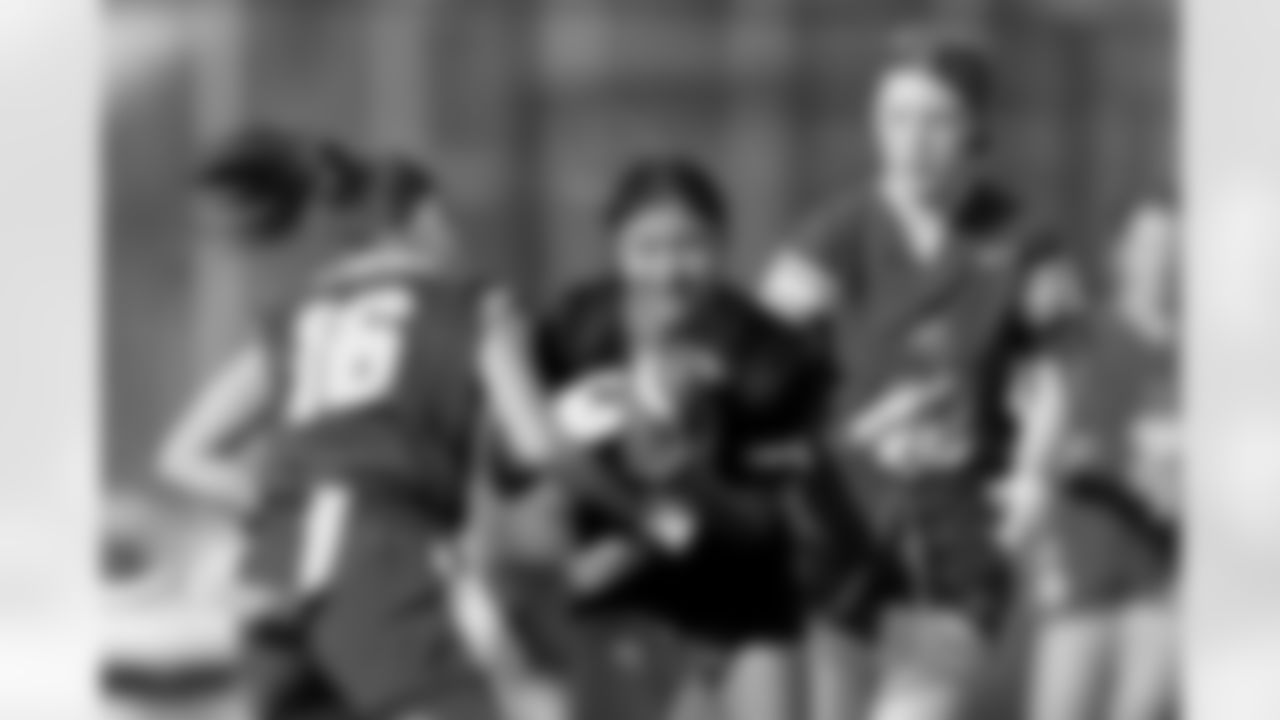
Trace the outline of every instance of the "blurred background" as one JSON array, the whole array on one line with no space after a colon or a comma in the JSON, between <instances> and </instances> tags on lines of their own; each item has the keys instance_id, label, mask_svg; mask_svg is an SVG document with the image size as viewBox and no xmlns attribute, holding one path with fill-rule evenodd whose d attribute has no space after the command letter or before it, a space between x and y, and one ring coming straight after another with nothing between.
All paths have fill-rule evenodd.
<instances>
[{"instance_id":1,"label":"blurred background","mask_svg":"<svg viewBox=\"0 0 1280 720\"><path fill-rule=\"evenodd\" d=\"M106 458L113 482L144 479L157 434L198 380L249 331L265 283L260 262L218 238L199 238L189 180L202 151L249 122L267 121L331 134L353 143L419 152L438 168L486 266L536 295L601 261L596 212L620 164L645 149L687 150L715 170L733 199L741 269L748 275L803 212L867 171L866 96L886 35L904 24L934 18L969 26L986 36L1002 73L1002 162L1084 256L1109 236L1118 206L1133 185L1166 172L1174 143L1176 4L1168 0L360 0L113 0L108 15L113 78L105 147Z\"/></svg>"},{"instance_id":2,"label":"blurred background","mask_svg":"<svg viewBox=\"0 0 1280 720\"><path fill-rule=\"evenodd\" d=\"M245 126L264 122L325 134L354 145L418 153L438 170L485 267L537 299L602 261L598 209L620 166L644 150L686 151L715 171L733 201L738 266L746 279L805 212L868 171L867 95L886 37L903 25L935 20L969 28L985 37L1001 71L1001 165L1046 213L1086 264L1114 234L1120 211L1135 186L1166 180L1175 164L1177 40L1175 0L113 0L107 5L108 90L104 132L104 299L105 475L112 487L128 491L151 481L150 458L160 433L201 379L248 336L279 275L300 266L285 254L265 258L218 237L202 236L190 187L193 170L208 148ZM1009 673L981 717L1008 718L1015 673Z\"/></svg>"}]
</instances>

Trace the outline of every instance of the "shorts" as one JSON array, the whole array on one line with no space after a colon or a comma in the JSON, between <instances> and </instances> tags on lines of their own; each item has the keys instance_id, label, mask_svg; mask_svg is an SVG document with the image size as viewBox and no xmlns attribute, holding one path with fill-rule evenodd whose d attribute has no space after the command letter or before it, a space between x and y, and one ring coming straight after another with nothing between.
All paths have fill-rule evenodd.
<instances>
[{"instance_id":1,"label":"shorts","mask_svg":"<svg viewBox=\"0 0 1280 720\"><path fill-rule=\"evenodd\" d=\"M446 582L429 566L429 550L438 533L418 518L359 501L347 521L328 579L320 589L252 630L249 640L250 661L267 719L296 720L310 716L384 720L421 710L434 718L467 720L497 717L483 675L468 654L449 610ZM296 551L281 553L265 547L261 556L279 558L303 554ZM265 543L279 538L268 531L260 536Z\"/></svg>"},{"instance_id":2,"label":"shorts","mask_svg":"<svg viewBox=\"0 0 1280 720\"><path fill-rule=\"evenodd\" d=\"M1012 610L1015 586L1013 565L996 540L996 507L988 498L985 483L974 474L911 480L888 478L870 467L844 467L846 482L854 482L867 539L862 559L848 569L849 577L838 589L837 601L828 603L821 614L859 635L873 634L891 608L905 606L956 611L971 619L977 628L991 636L1001 631Z\"/></svg>"},{"instance_id":3,"label":"shorts","mask_svg":"<svg viewBox=\"0 0 1280 720\"><path fill-rule=\"evenodd\" d=\"M756 538L720 537L710 534L692 548L690 554L676 558L655 558L615 588L581 605L578 610L588 616L634 616L671 630L692 643L713 647L730 647L757 642L784 642L797 636L804 613L795 563L794 543L783 531Z\"/></svg>"},{"instance_id":4,"label":"shorts","mask_svg":"<svg viewBox=\"0 0 1280 720\"><path fill-rule=\"evenodd\" d=\"M397 612L392 604L370 598L321 601L291 617L256 626L249 637L249 673L266 720L300 720L311 717L359 720L390 720L417 711L448 720L487 720L498 717L484 681L465 653L443 609L425 595L417 599L425 604L413 609L407 596Z\"/></svg>"},{"instance_id":5,"label":"shorts","mask_svg":"<svg viewBox=\"0 0 1280 720\"><path fill-rule=\"evenodd\" d=\"M1096 610L1163 594L1169 590L1175 574L1178 557L1178 537L1174 527L1152 511L1118 479L1098 476L1083 476L1066 484L1049 520L1050 567L1033 568L1032 572L1058 573L1064 590L1052 609Z\"/></svg>"}]
</instances>

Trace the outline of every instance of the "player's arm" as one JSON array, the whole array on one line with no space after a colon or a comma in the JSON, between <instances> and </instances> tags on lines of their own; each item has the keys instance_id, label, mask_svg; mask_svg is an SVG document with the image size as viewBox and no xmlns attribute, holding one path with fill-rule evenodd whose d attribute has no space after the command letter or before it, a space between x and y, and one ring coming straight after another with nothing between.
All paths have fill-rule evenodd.
<instances>
[{"instance_id":1,"label":"player's arm","mask_svg":"<svg viewBox=\"0 0 1280 720\"><path fill-rule=\"evenodd\" d=\"M622 522L643 528L647 521L631 494L611 482L591 452L567 432L563 420L563 403L553 403L546 392L534 355L530 329L506 299L495 296L487 307L479 354L479 375L486 394L497 437L511 459L522 471L561 484L578 500L596 505Z\"/></svg>"},{"instance_id":2,"label":"player's arm","mask_svg":"<svg viewBox=\"0 0 1280 720\"><path fill-rule=\"evenodd\" d=\"M241 350L201 389L162 442L157 460L158 470L162 479L201 499L237 512L247 509L255 496L254 477L258 461L257 448L246 442L253 429L265 419L269 404L269 366L264 348L254 345Z\"/></svg>"},{"instance_id":3,"label":"player's arm","mask_svg":"<svg viewBox=\"0 0 1280 720\"><path fill-rule=\"evenodd\" d=\"M1063 369L1049 357L1041 356L1024 364L1019 380L1015 385L1012 401L1018 426L1010 469L997 489L1002 512L1002 539L1010 547L1016 547L1031 537L1041 525L1053 503L1055 490L1054 483L1059 471L1060 449L1064 442L1069 406Z\"/></svg>"},{"instance_id":4,"label":"player's arm","mask_svg":"<svg viewBox=\"0 0 1280 720\"><path fill-rule=\"evenodd\" d=\"M1046 515L1054 497L1054 482L1060 470L1061 450L1065 446L1070 410L1065 364L1052 339L1061 325L1071 320L1079 291L1074 276L1060 259L1050 258L1032 273L1023 298L1023 312L1026 345L1014 376L1009 399L1018 428L1010 470L998 489L1005 514L1004 531L1006 541L1016 544L1032 533Z\"/></svg>"},{"instance_id":5,"label":"player's arm","mask_svg":"<svg viewBox=\"0 0 1280 720\"><path fill-rule=\"evenodd\" d=\"M809 254L790 249L784 251L771 261L767 267L759 288L759 296L765 307L782 320L798 327L810 328L825 319L835 306L837 299L836 284L826 270L819 266Z\"/></svg>"},{"instance_id":6,"label":"player's arm","mask_svg":"<svg viewBox=\"0 0 1280 720\"><path fill-rule=\"evenodd\" d=\"M543 468L552 465L567 452L568 444L557 430L532 352L531 331L508 297L495 294L486 299L479 348L479 375L484 388L497 434L517 462L526 468Z\"/></svg>"}]
</instances>

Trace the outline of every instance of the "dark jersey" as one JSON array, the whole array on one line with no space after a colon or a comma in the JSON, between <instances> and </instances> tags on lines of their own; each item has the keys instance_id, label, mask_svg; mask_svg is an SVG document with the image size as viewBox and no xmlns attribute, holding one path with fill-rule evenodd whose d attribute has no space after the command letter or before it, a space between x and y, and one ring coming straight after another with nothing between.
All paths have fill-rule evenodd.
<instances>
[{"instance_id":1,"label":"dark jersey","mask_svg":"<svg viewBox=\"0 0 1280 720\"><path fill-rule=\"evenodd\" d=\"M681 341L713 368L704 381L686 394L677 414L656 426L639 423L596 447L613 480L632 483L642 493L649 489L688 497L700 517L702 530L689 554L666 560L659 558L591 607L612 609L629 608L658 615L698 637L727 639L762 632L782 632L795 619L794 536L790 503L805 468L778 462L778 455L797 450L813 438L828 393L829 367L811 348L742 295L726 288L709 296L682 328ZM635 360L625 334L622 288L606 280L579 288L544 321L540 339L545 375L554 391L601 377L624 375ZM584 534L626 531L589 512L580 517ZM730 598L750 594L752 602L736 608Z\"/></svg>"},{"instance_id":2,"label":"dark jersey","mask_svg":"<svg viewBox=\"0 0 1280 720\"><path fill-rule=\"evenodd\" d=\"M833 603L852 623L868 622L885 602L904 597L962 607L986 624L1001 617L1009 590L1007 567L994 544L992 505L982 486L998 476L1010 458L1016 428L1010 399L1016 366L1040 339L1041 328L1031 300L1033 283L1055 250L1011 196L988 184L979 184L958 204L948 222L948 241L940 257L926 264L914 256L899 220L878 193L841 198L803 231L797 250L832 279L838 298L829 323L840 358L841 389L834 420L846 504L868 519L883 558L859 579L859 568L850 568L848 599ZM967 438L973 451L956 467L930 472L928 477L902 477L886 468L860 443L849 442L848 429L907 383L945 387L945 393L922 420L952 428Z\"/></svg>"},{"instance_id":3,"label":"dark jersey","mask_svg":"<svg viewBox=\"0 0 1280 720\"><path fill-rule=\"evenodd\" d=\"M1048 536L1056 546L1042 572L1059 574L1058 585L1066 592L1052 601L1083 607L1104 607L1166 592L1177 567L1179 537L1174 493L1177 468L1171 464L1170 448L1144 448L1144 428L1175 421L1175 361L1172 349L1146 341L1108 311L1084 325L1065 344L1065 363L1068 371L1071 411L1065 448L1066 478L1048 524Z\"/></svg>"},{"instance_id":4,"label":"dark jersey","mask_svg":"<svg viewBox=\"0 0 1280 720\"><path fill-rule=\"evenodd\" d=\"M273 713L326 712L334 707L364 717L385 717L406 712L444 713L487 698L485 687L453 626L444 580L428 564L441 539L459 526L463 518L480 412L480 394L473 374L478 292L470 285L408 264L413 261L389 251L352 260L318 282L271 323L269 339L277 397L273 465L266 481L268 492L251 523L245 579L267 591L280 604L250 635L251 658L261 663L262 695Z\"/></svg>"},{"instance_id":5,"label":"dark jersey","mask_svg":"<svg viewBox=\"0 0 1280 720\"><path fill-rule=\"evenodd\" d=\"M1138 463L1141 426L1143 422L1171 417L1175 411L1174 355L1171 348L1159 346L1144 340L1109 313L1093 320L1070 344L1067 357L1072 406L1070 429L1070 459L1080 471L1116 478L1128 478Z\"/></svg>"},{"instance_id":6,"label":"dark jersey","mask_svg":"<svg viewBox=\"0 0 1280 720\"><path fill-rule=\"evenodd\" d=\"M275 457L285 493L290 483L335 482L351 483L358 492L383 496L409 507L419 505L437 517L455 521L460 512L480 414L480 393L473 373L478 291L475 285L407 269L350 275L318 284L277 319L270 333L278 411Z\"/></svg>"},{"instance_id":7,"label":"dark jersey","mask_svg":"<svg viewBox=\"0 0 1280 720\"><path fill-rule=\"evenodd\" d=\"M877 193L841 200L803 233L799 250L830 275L840 296L833 323L841 354L841 416L853 416L868 409L891 388L903 381L943 378L954 391L949 411L959 413L979 429L981 465L990 468L1003 460L1011 427L1006 392L1014 365L1039 332L1028 302L1034 272L1053 256L1054 246L1037 230L1010 196L989 185L978 185L956 209L949 229L951 237L942 257L926 266L913 257L900 224Z\"/></svg>"},{"instance_id":8,"label":"dark jersey","mask_svg":"<svg viewBox=\"0 0 1280 720\"><path fill-rule=\"evenodd\" d=\"M726 287L713 292L694 310L678 333L686 344L708 354L715 378L698 393L688 408L719 437L758 443L789 438L810 428L822 409L832 375L825 358L801 337L777 321L747 297ZM630 356L623 320L623 291L615 282L601 281L577 288L545 320L540 328L539 351L545 377L555 389L595 372L613 370L628 364ZM743 443L720 442L723 446L745 447Z\"/></svg>"}]
</instances>

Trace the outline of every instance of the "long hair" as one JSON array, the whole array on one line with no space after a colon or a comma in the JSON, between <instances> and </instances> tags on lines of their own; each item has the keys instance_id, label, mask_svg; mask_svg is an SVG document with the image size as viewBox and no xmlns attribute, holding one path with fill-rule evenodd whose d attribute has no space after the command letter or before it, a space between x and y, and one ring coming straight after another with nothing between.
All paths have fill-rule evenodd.
<instances>
[{"instance_id":1,"label":"long hair","mask_svg":"<svg viewBox=\"0 0 1280 720\"><path fill-rule=\"evenodd\" d=\"M227 140L199 169L197 179L200 186L229 204L245 217L253 240L264 242L276 241L294 231L304 216L314 194L315 180L308 158L307 142L299 136L274 128L255 126Z\"/></svg>"},{"instance_id":2,"label":"long hair","mask_svg":"<svg viewBox=\"0 0 1280 720\"><path fill-rule=\"evenodd\" d=\"M884 75L906 69L919 70L934 78L953 93L972 119L973 127L972 148L978 151L984 150L989 140L987 128L997 103L998 90L996 75L987 47L974 35L950 28L926 26L904 28L891 37L880 73Z\"/></svg>"},{"instance_id":3,"label":"long hair","mask_svg":"<svg viewBox=\"0 0 1280 720\"><path fill-rule=\"evenodd\" d=\"M607 229L615 231L641 210L656 204L668 202L679 205L718 236L726 232L729 221L727 203L719 186L709 173L691 160L677 156L653 156L634 161L623 173L605 207L604 218Z\"/></svg>"}]
</instances>

